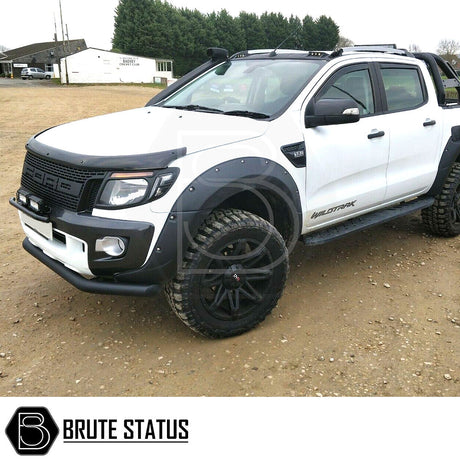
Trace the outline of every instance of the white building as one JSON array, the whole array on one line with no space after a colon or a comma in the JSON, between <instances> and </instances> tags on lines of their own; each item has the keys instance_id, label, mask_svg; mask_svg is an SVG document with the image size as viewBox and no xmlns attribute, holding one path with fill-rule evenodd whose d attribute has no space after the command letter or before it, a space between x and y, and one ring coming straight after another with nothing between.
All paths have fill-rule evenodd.
<instances>
[{"instance_id":1,"label":"white building","mask_svg":"<svg viewBox=\"0 0 460 460\"><path fill-rule=\"evenodd\" d=\"M157 83L170 84L173 78L172 60L147 58L111 52L93 48L89 48L61 59L61 83Z\"/></svg>"}]
</instances>

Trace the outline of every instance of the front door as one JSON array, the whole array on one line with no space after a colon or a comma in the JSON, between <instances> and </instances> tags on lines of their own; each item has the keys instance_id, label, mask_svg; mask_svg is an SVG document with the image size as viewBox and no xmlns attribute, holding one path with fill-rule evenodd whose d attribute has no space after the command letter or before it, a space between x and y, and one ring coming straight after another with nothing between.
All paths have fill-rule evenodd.
<instances>
[{"instance_id":1,"label":"front door","mask_svg":"<svg viewBox=\"0 0 460 460\"><path fill-rule=\"evenodd\" d=\"M308 128L304 128L307 160L306 175L307 213L305 225L311 229L343 220L364 210L368 210L383 203L386 189L386 172L389 154L389 135L387 122L380 109L372 70L366 63L346 67L339 70L329 78L319 91L313 96L316 102L322 99L351 99L359 106L361 119L356 123Z\"/></svg>"}]
</instances>

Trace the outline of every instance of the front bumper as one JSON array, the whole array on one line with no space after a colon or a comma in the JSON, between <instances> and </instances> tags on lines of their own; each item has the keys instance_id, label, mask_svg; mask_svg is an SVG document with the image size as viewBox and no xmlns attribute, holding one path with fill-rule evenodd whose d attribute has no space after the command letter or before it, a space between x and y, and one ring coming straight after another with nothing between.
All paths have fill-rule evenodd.
<instances>
[{"instance_id":1,"label":"front bumper","mask_svg":"<svg viewBox=\"0 0 460 460\"><path fill-rule=\"evenodd\" d=\"M162 283L152 278L147 280L130 280L126 282L117 278L124 273L142 269L147 258L154 233L154 226L148 222L128 221L96 217L86 213L76 213L64 209L54 208L49 216L40 216L12 198L9 202L20 211L20 219L27 237L23 244L24 249L76 287L84 291L100 293L134 295L151 295L160 289ZM96 251L96 240L112 235L121 238L126 242L126 250L120 257L112 257L102 252Z\"/></svg>"},{"instance_id":2,"label":"front bumper","mask_svg":"<svg viewBox=\"0 0 460 460\"><path fill-rule=\"evenodd\" d=\"M106 281L98 279L87 279L70 269L66 267L61 263L44 254L42 250L35 246L26 238L23 242L23 248L30 254L36 258L45 265L80 290L87 292L101 294L123 295L136 296L150 296L158 293L161 289L161 285L149 285L135 284L119 283L112 281Z\"/></svg>"}]
</instances>

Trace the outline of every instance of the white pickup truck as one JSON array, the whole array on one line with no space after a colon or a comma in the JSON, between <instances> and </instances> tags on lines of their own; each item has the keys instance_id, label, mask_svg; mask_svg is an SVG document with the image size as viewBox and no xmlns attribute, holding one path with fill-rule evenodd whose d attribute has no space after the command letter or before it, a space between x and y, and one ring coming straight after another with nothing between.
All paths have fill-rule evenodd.
<instances>
[{"instance_id":1,"label":"white pickup truck","mask_svg":"<svg viewBox=\"0 0 460 460\"><path fill-rule=\"evenodd\" d=\"M174 311L190 328L212 338L241 334L257 324L275 307L286 283L289 253L299 241L311 246L420 210L427 229L437 236L452 237L460 234L460 82L452 66L430 52L413 54L395 47L352 47L331 52L276 50L244 51L229 57L225 49L210 48L208 61L153 98L145 107L60 125L35 135L28 141L20 189L10 203L17 208L26 237L22 247L79 289L96 293L150 296L163 287Z\"/></svg>"}]
</instances>

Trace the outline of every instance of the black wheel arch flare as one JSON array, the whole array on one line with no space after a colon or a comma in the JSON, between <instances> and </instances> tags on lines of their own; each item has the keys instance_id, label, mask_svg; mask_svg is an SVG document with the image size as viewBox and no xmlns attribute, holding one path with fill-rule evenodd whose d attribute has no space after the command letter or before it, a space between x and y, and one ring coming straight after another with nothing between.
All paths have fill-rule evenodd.
<instances>
[{"instance_id":1,"label":"black wheel arch flare","mask_svg":"<svg viewBox=\"0 0 460 460\"><path fill-rule=\"evenodd\" d=\"M435 196L439 194L448 175L452 166L456 162L460 162L460 124L451 128L451 136L445 147L439 163L438 171L434 182L431 188L427 194L430 196Z\"/></svg>"},{"instance_id":2,"label":"black wheel arch flare","mask_svg":"<svg viewBox=\"0 0 460 460\"><path fill-rule=\"evenodd\" d=\"M273 161L265 158L255 157L239 157L214 166L197 177L186 187L173 206L149 259L141 269L120 273L114 276L118 281L139 283L146 282L153 282L164 283L173 278L182 263L184 253L192 242L195 234L208 215L215 209L221 207L225 202L243 192L253 193L262 203L267 193L275 195L283 204L287 219L291 221L291 233L289 241L296 242L301 232L302 218L302 210L298 188L293 178L285 168ZM245 203L241 203L242 208L246 210Z\"/></svg>"}]
</instances>

